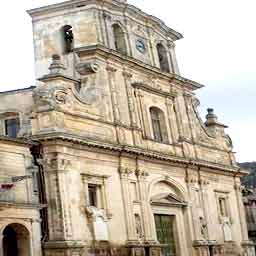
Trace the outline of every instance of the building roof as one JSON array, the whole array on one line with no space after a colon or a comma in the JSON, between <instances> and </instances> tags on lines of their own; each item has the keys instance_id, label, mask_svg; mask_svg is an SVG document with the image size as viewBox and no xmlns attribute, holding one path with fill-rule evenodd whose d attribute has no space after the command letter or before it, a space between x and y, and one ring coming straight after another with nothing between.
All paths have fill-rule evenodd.
<instances>
[{"instance_id":1,"label":"building roof","mask_svg":"<svg viewBox=\"0 0 256 256\"><path fill-rule=\"evenodd\" d=\"M27 87L18 89L3 91L0 91L0 95L7 94L12 94L21 93L27 91L31 91L36 87L34 86L29 86L31 87Z\"/></svg>"}]
</instances>

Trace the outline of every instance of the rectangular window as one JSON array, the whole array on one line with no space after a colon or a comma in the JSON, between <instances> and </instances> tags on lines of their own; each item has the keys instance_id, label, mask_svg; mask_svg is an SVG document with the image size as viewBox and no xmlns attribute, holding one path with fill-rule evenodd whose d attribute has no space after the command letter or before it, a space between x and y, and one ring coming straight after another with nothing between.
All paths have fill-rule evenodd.
<instances>
[{"instance_id":1,"label":"rectangular window","mask_svg":"<svg viewBox=\"0 0 256 256\"><path fill-rule=\"evenodd\" d=\"M131 196L133 201L138 201L138 199L137 186L136 182L131 182L130 184L131 192Z\"/></svg>"},{"instance_id":2,"label":"rectangular window","mask_svg":"<svg viewBox=\"0 0 256 256\"><path fill-rule=\"evenodd\" d=\"M18 134L20 127L20 123L18 118L14 118L10 119L6 119L5 122L5 135L12 138L16 138Z\"/></svg>"},{"instance_id":3,"label":"rectangular window","mask_svg":"<svg viewBox=\"0 0 256 256\"><path fill-rule=\"evenodd\" d=\"M160 120L156 119L152 119L152 123L154 135L154 139L160 142L164 141L163 140L162 136L161 127Z\"/></svg>"},{"instance_id":4,"label":"rectangular window","mask_svg":"<svg viewBox=\"0 0 256 256\"><path fill-rule=\"evenodd\" d=\"M97 186L95 185L89 184L88 187L88 192L89 206L92 206L97 207Z\"/></svg>"}]
</instances>

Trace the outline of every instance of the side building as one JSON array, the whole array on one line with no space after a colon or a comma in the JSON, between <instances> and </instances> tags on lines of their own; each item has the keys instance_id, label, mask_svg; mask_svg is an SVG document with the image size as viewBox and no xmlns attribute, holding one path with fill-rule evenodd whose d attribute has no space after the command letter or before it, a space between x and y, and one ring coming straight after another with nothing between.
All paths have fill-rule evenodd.
<instances>
[{"instance_id":1,"label":"side building","mask_svg":"<svg viewBox=\"0 0 256 256\"><path fill-rule=\"evenodd\" d=\"M37 181L38 169L35 165L31 150L36 144L28 140L23 136L28 135L30 126L28 121L31 104L30 100L33 88L27 89L0 93L0 256L41 256L41 218L40 211L44 206L40 204L39 193L39 185Z\"/></svg>"},{"instance_id":2,"label":"side building","mask_svg":"<svg viewBox=\"0 0 256 256\"><path fill-rule=\"evenodd\" d=\"M26 148L28 153L32 152L33 160L39 174L35 177L39 187L39 202L47 205L47 210L40 209L42 246L45 256L94 256L98 255L127 256L200 256L255 255L253 244L249 241L241 192L241 178L245 173L237 166L230 137L225 133L226 126L218 121L213 109L209 109L204 123L200 117L197 110L199 103L194 92L204 86L181 76L175 54L175 42L182 38L181 34L168 27L160 20L121 0L72 0L57 4L30 10L33 24L37 86L27 90L22 100L19 93L0 94L1 113L4 126L14 123L17 128L3 129L1 134L8 136L16 129L18 138L27 141ZM18 117L19 121L6 121L6 116ZM18 185L34 181L29 179ZM5 252L4 256L14 256Z\"/></svg>"}]
</instances>

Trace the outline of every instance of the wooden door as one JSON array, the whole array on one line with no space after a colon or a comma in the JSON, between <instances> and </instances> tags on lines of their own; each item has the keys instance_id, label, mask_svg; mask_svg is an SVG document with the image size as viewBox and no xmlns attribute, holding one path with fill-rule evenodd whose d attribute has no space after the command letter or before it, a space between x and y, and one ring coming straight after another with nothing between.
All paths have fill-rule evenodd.
<instances>
[{"instance_id":1,"label":"wooden door","mask_svg":"<svg viewBox=\"0 0 256 256\"><path fill-rule=\"evenodd\" d=\"M156 228L157 238L160 244L166 245L163 249L163 256L177 256L176 253L176 247L174 233L174 219L175 217L171 215L165 215L155 214L154 216L155 220L155 224Z\"/></svg>"}]
</instances>

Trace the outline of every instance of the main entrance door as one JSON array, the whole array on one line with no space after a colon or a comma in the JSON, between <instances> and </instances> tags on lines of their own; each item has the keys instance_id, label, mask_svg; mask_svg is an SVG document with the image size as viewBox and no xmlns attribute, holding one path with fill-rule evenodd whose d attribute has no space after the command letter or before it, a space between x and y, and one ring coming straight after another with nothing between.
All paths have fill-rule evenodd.
<instances>
[{"instance_id":1,"label":"main entrance door","mask_svg":"<svg viewBox=\"0 0 256 256\"><path fill-rule=\"evenodd\" d=\"M174 216L170 215L164 215L156 214L154 215L156 228L157 238L160 244L162 244L166 245L163 250L163 256L176 256L176 249L174 233Z\"/></svg>"}]
</instances>

